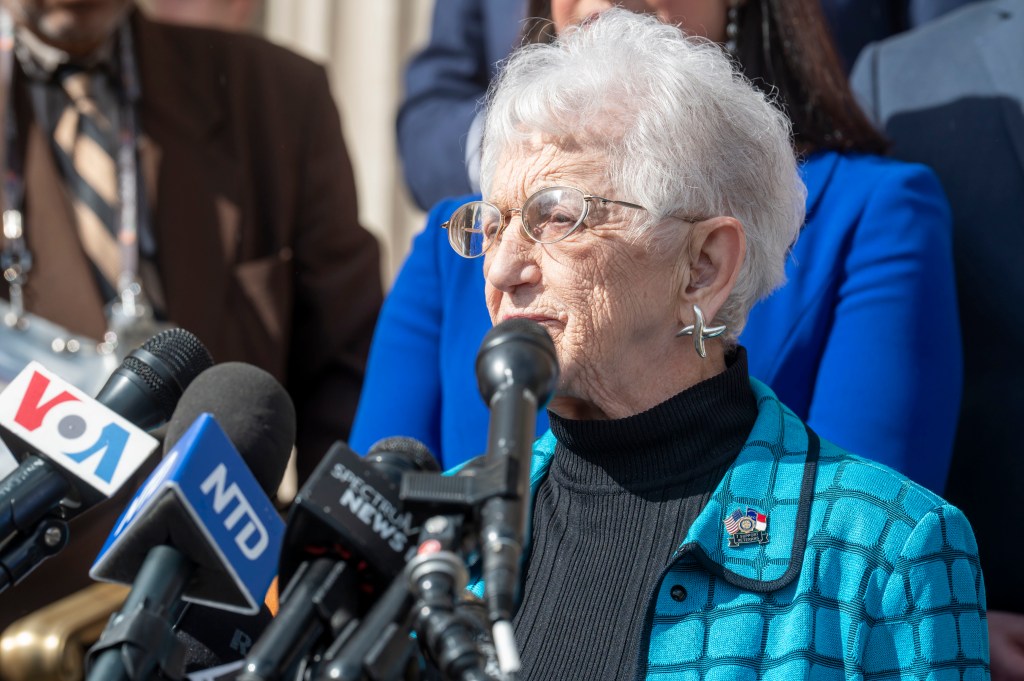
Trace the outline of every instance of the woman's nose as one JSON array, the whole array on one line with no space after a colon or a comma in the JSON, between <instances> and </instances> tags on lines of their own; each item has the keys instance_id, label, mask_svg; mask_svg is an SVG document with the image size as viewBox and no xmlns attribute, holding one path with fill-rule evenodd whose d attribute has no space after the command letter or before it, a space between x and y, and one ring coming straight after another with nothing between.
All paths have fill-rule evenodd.
<instances>
[{"instance_id":1,"label":"woman's nose","mask_svg":"<svg viewBox=\"0 0 1024 681\"><path fill-rule=\"evenodd\" d=\"M523 232L523 227L520 216L513 216L508 224L486 254L484 265L484 275L489 284L495 288L504 292L510 292L520 285L537 283L540 278L540 271L536 256L539 245L526 237Z\"/></svg>"}]
</instances>

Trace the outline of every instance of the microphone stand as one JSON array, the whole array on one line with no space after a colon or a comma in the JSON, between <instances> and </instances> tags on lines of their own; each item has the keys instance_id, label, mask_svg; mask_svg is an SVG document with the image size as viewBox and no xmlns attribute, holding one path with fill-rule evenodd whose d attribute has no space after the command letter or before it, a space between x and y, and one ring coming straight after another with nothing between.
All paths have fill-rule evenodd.
<instances>
[{"instance_id":1,"label":"microphone stand","mask_svg":"<svg viewBox=\"0 0 1024 681\"><path fill-rule=\"evenodd\" d=\"M401 678L413 653L415 644L409 637L410 619L415 602L407 575L403 572L396 577L377 602L355 628L346 631L323 653L321 667L317 670L316 681L388 681Z\"/></svg>"},{"instance_id":2,"label":"microphone stand","mask_svg":"<svg viewBox=\"0 0 1024 681\"><path fill-rule=\"evenodd\" d=\"M401 678L407 666L413 643L408 634L411 628L445 680L456 681L495 681L498 677L478 644L480 628L457 612L457 602L469 579L464 560L457 552L466 545L465 518L461 515L437 515L424 522L415 556L356 628L347 635L339 638L323 655L323 661L314 678L320 681L388 681Z\"/></svg>"},{"instance_id":3,"label":"microphone stand","mask_svg":"<svg viewBox=\"0 0 1024 681\"><path fill-rule=\"evenodd\" d=\"M62 550L67 544L69 537L69 528L66 521L56 518L44 518L28 533L16 532L0 550L0 593L22 581L32 570L45 560Z\"/></svg>"},{"instance_id":4,"label":"microphone stand","mask_svg":"<svg viewBox=\"0 0 1024 681\"><path fill-rule=\"evenodd\" d=\"M494 540L485 529L512 525L522 521L507 512L512 502L522 506L528 502L528 486L523 484L529 473L516 458L510 456L492 457L486 456L475 459L453 476L442 476L428 473L408 472L403 475L400 496L405 508L432 510L450 518L454 516L473 519L475 523L463 530L475 551L484 555L485 590L492 589L501 578L507 583L518 576L518 556L511 546L493 546ZM510 624L514 604L511 600L499 599L503 612L497 618L493 607L488 607L497 657L507 678L519 669L519 655ZM486 542L491 542L492 551L480 551ZM492 578L497 573L499 580Z\"/></svg>"},{"instance_id":5,"label":"microphone stand","mask_svg":"<svg viewBox=\"0 0 1024 681\"><path fill-rule=\"evenodd\" d=\"M136 577L132 588L121 610L112 616L100 639L89 651L87 657L86 681L145 681L152 678L159 672L159 678L171 681L179 681L184 678L185 650L174 634L173 627L181 606L181 597L194 570L194 564L184 554L170 546L160 545L149 551Z\"/></svg>"}]
</instances>

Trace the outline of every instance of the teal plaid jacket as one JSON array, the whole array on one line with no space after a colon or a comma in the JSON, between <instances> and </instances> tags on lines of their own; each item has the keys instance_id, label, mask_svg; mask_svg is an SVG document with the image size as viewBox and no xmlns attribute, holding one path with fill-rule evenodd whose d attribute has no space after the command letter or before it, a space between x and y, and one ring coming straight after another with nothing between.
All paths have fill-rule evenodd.
<instances>
[{"instance_id":1,"label":"teal plaid jacket","mask_svg":"<svg viewBox=\"0 0 1024 681\"><path fill-rule=\"evenodd\" d=\"M650 596L645 634L646 664L638 676L650 679L781 679L916 679L969 681L989 678L987 626L982 576L971 526L958 509L889 468L852 455L816 437L765 385L751 378L759 413L745 445L665 568L657 591ZM535 443L530 486L535 493L555 450L555 440L550 431ZM744 520L740 533L758 521L766 523L766 537L757 533L758 524L733 547L724 520L738 508L745 519L748 508L767 517Z\"/></svg>"}]
</instances>

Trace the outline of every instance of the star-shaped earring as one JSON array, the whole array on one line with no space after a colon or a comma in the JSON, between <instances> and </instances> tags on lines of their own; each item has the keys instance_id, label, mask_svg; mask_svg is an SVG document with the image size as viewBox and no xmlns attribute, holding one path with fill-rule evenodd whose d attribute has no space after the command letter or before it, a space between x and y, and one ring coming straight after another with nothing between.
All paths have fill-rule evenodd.
<instances>
[{"instance_id":1,"label":"star-shaped earring","mask_svg":"<svg viewBox=\"0 0 1024 681\"><path fill-rule=\"evenodd\" d=\"M702 358L706 358L706 352L704 342L705 339L718 337L726 331L726 326L706 327L703 312L699 306L693 305L695 319L695 323L687 326L680 330L676 335L676 337L691 335L694 337L694 345L697 352Z\"/></svg>"}]
</instances>

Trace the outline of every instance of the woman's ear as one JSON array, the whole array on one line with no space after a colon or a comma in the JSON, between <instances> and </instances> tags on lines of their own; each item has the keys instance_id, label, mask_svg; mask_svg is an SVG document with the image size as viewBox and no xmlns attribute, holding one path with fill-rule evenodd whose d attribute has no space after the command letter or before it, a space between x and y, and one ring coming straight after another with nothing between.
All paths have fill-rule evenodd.
<instances>
[{"instance_id":1,"label":"woman's ear","mask_svg":"<svg viewBox=\"0 0 1024 681\"><path fill-rule=\"evenodd\" d=\"M734 287L744 261L746 252L745 232L741 223L735 217L719 216L693 224L689 233L686 254L689 271L683 279L685 283L680 292L679 309L679 321L684 324L693 323L692 305L697 305L701 308L707 321L711 322L728 297Z\"/></svg>"}]
</instances>

